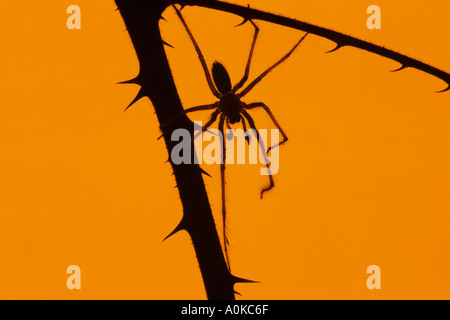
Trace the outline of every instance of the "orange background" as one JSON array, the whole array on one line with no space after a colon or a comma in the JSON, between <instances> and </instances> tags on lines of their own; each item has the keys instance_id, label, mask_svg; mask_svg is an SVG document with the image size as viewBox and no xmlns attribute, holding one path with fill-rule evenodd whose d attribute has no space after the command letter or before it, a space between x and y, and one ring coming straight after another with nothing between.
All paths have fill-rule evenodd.
<instances>
[{"instance_id":1,"label":"orange background","mask_svg":"<svg viewBox=\"0 0 450 320\"><path fill-rule=\"evenodd\" d=\"M114 84L137 75L138 63L129 37L113 1L2 1L0 5L1 73L2 102L0 108L0 299L206 299L196 258L187 232L161 242L181 218L181 206L162 139L158 141L159 127L150 102L144 98L124 114L124 107L136 96L138 86ZM446 85L432 76L412 69L390 74L399 64L355 48L344 48L332 54L323 54L334 47L333 42L310 35L296 52L245 97L246 102L262 101L269 105L291 140L280 148L280 171L275 177L276 187L260 201L259 194L267 179L259 174L260 165L230 165L227 170L227 204L231 262L234 275L261 281L257 284L240 284L235 288L247 299L450 299L450 240L448 228L450 224L450 93L435 94ZM285 15L339 31L388 47L449 71L448 44L450 2L444 1L352 1L315 0L253 1L232 0L236 3ZM240 18L210 10L187 7L182 11L210 66L215 59L225 64L234 83L243 74L253 30L249 24L234 29ZM183 105L187 107L213 102L194 49L172 9L167 10L161 23L163 38L175 47L166 49ZM303 33L259 21L260 33L250 77L254 78L289 50ZM202 167L214 176L205 180L216 221L220 222L220 187L218 165ZM382 8L382 30L366 29L367 7L373 3ZM381 290L366 289L366 268L373 263L381 267ZM66 289L66 268L73 263L81 268L81 290ZM81 7L81 30L68 30L66 8L73 3ZM252 112L259 128L272 128L263 111ZM190 119L205 120L209 113L199 113Z\"/></svg>"}]
</instances>

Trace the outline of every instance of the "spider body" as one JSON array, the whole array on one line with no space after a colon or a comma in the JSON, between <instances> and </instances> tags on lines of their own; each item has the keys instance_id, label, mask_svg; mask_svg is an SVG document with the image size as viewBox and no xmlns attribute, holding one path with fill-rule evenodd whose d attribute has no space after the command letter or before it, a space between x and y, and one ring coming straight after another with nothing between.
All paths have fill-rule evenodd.
<instances>
[{"instance_id":1,"label":"spider body","mask_svg":"<svg viewBox=\"0 0 450 320\"><path fill-rule=\"evenodd\" d=\"M222 95L219 102L219 107L221 111L225 116L227 120L231 124L238 123L241 119L241 113L243 109L243 104L240 99L238 95L233 92L229 92Z\"/></svg>"},{"instance_id":2,"label":"spider body","mask_svg":"<svg viewBox=\"0 0 450 320\"><path fill-rule=\"evenodd\" d=\"M238 123L241 119L241 112L243 108L243 104L241 101L239 96L232 90L231 81L228 73L225 67L217 61L213 63L212 70L212 74L214 83L219 93L220 98L219 103L219 107L221 111L226 117L230 124Z\"/></svg>"},{"instance_id":3,"label":"spider body","mask_svg":"<svg viewBox=\"0 0 450 320\"><path fill-rule=\"evenodd\" d=\"M219 93L224 94L229 92L232 91L232 87L230 78L228 73L225 67L220 63L216 61L213 64L212 69L212 73L213 79Z\"/></svg>"},{"instance_id":4,"label":"spider body","mask_svg":"<svg viewBox=\"0 0 450 320\"><path fill-rule=\"evenodd\" d=\"M289 57L309 33L306 33L295 45L290 51L239 92L248 79L252 57L259 30L255 23L251 20L247 20L254 26L254 34L244 75L238 83L232 86L229 74L223 65L217 61L212 64L212 77L209 71L201 51L179 10L178 10L174 4L172 5L186 30L194 46L197 53L205 75L208 85L213 95L218 99L215 103L193 107L186 109L176 117L195 111L206 110L214 110L209 121L203 127L201 133L205 131L219 118L219 131L225 136L224 127L225 123L229 129L231 124L242 122L243 130L247 131L246 121L253 132L266 161L266 166L268 170L269 186L265 187L261 192L261 199L264 192L268 191L274 187L274 183L273 178L270 172L270 163L267 156L271 149L286 142L288 138L270 110L264 103L260 102L247 104L240 100L271 71L279 65ZM284 139L278 143L265 150L264 144L260 139L258 131L251 116L247 111L254 108L263 108L278 129ZM225 200L225 172L226 144L222 142L222 160L220 166L221 177L223 232L224 249L228 267L230 267L227 251L228 241L225 232L226 211Z\"/></svg>"}]
</instances>

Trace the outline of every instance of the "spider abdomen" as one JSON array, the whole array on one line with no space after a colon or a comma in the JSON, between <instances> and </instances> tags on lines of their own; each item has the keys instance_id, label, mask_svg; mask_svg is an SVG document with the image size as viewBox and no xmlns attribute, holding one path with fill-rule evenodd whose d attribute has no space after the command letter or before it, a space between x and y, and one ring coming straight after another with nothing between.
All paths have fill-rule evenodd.
<instances>
[{"instance_id":1,"label":"spider abdomen","mask_svg":"<svg viewBox=\"0 0 450 320\"><path fill-rule=\"evenodd\" d=\"M240 114L242 109L242 104L239 97L233 92L228 92L230 93L223 94L220 99L219 106L223 114L228 118L230 123L233 124L239 122L241 118Z\"/></svg>"},{"instance_id":2,"label":"spider abdomen","mask_svg":"<svg viewBox=\"0 0 450 320\"><path fill-rule=\"evenodd\" d=\"M223 94L230 92L232 88L231 83L231 81L228 73L224 66L220 63L216 61L213 63L212 70L212 74L215 86L216 86L218 91Z\"/></svg>"}]
</instances>

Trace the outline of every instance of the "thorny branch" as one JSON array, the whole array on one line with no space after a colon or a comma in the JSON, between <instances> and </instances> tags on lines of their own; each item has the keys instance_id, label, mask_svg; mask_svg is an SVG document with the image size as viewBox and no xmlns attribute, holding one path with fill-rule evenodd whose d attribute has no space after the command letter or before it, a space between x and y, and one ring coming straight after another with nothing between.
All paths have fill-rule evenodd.
<instances>
[{"instance_id":1,"label":"thorny branch","mask_svg":"<svg viewBox=\"0 0 450 320\"><path fill-rule=\"evenodd\" d=\"M251 20L260 20L300 30L326 38L336 43L336 47L328 52L333 52L345 46L354 47L391 59L400 63L401 67L392 71L399 71L408 68L414 68L432 75L446 82L447 88L439 92L450 90L450 74L444 71L412 58L381 46L376 45L336 31L297 20L266 12L221 1L201 0L178 0L174 2L184 6L195 6L208 8L231 13L242 17L244 22Z\"/></svg>"}]
</instances>

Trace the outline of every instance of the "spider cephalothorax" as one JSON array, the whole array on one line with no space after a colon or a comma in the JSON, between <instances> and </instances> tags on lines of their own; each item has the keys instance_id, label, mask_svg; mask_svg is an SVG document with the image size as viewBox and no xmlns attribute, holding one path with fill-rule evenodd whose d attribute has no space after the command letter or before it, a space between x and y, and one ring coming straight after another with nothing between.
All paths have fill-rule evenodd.
<instances>
[{"instance_id":1,"label":"spider cephalothorax","mask_svg":"<svg viewBox=\"0 0 450 320\"><path fill-rule=\"evenodd\" d=\"M238 92L248 79L252 57L259 30L255 23L249 19L255 30L246 67L243 78L233 87L228 73L223 65L217 61L213 63L211 76L201 51L183 17L175 5L172 5L186 30L195 48L207 80L208 85L211 91L219 100L211 104L193 107L184 110L180 115L201 110L214 110L209 121L202 127L202 132L206 131L217 119L220 114L219 123L219 129L223 137L225 122L229 129L231 124L242 122L243 130L247 131L246 121L255 135L266 161L266 166L268 170L269 185L261 190L261 198L265 192L273 188L274 184L270 169L270 165L267 156L271 149L284 143L288 140L286 135L270 110L264 103L260 102L247 104L240 100L272 70L279 65L289 57L309 33L306 33L294 46L291 50L278 61L265 71L248 85L242 91ZM280 132L283 138L279 143L265 150L264 144L259 137L258 131L251 116L247 111L258 107L263 108ZM228 241L225 232L226 211L225 202L225 171L226 143L222 144L221 178L222 200L223 233L224 249L228 267L230 267L227 251L227 247Z\"/></svg>"}]
</instances>

